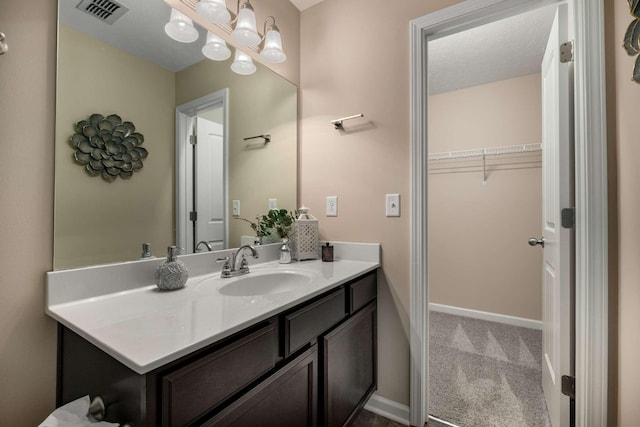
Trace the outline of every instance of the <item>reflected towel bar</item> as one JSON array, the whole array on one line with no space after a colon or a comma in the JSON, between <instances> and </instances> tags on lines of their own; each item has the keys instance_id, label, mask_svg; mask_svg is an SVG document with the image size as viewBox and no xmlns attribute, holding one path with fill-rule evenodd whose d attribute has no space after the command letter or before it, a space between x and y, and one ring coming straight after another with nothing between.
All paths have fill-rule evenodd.
<instances>
[{"instance_id":1,"label":"reflected towel bar","mask_svg":"<svg viewBox=\"0 0 640 427\"><path fill-rule=\"evenodd\" d=\"M261 138L265 140L264 141L265 144L271 142L271 135L269 134L262 134L264 135L260 135L249 137L243 138L244 141L248 141L248 140Z\"/></svg>"}]
</instances>

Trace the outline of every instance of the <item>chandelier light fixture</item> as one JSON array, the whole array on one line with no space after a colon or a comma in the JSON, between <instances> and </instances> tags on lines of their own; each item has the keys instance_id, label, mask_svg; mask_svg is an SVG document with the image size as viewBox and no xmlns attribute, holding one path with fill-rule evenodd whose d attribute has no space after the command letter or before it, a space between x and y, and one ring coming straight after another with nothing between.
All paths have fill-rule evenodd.
<instances>
[{"instance_id":1,"label":"chandelier light fixture","mask_svg":"<svg viewBox=\"0 0 640 427\"><path fill-rule=\"evenodd\" d=\"M236 48L235 54L234 61L231 66L231 70L236 73L242 75L250 75L256 72L256 67L251 57L247 54Z\"/></svg>"},{"instance_id":2,"label":"chandelier light fixture","mask_svg":"<svg viewBox=\"0 0 640 427\"><path fill-rule=\"evenodd\" d=\"M276 25L274 16L270 16L265 19L264 28L264 43L260 53L261 58L266 61L272 63L283 63L286 59L286 55L283 50L282 45L281 33ZM271 18L272 22L267 31L267 23Z\"/></svg>"},{"instance_id":3,"label":"chandelier light fixture","mask_svg":"<svg viewBox=\"0 0 640 427\"><path fill-rule=\"evenodd\" d=\"M231 56L231 51L224 40L212 32L208 32L207 35L206 44L203 46L202 51L203 55L212 60L219 61L223 61L227 59Z\"/></svg>"},{"instance_id":4,"label":"chandelier light fixture","mask_svg":"<svg viewBox=\"0 0 640 427\"><path fill-rule=\"evenodd\" d=\"M229 11L224 0L200 0L196 5L196 13L208 22L222 26L229 24L231 28L231 37L236 45L250 47L257 51L263 61L271 63L283 63L286 59L286 55L283 50L281 34L274 16L268 16L264 22L263 35L257 31L256 16L253 8L249 0L237 0L236 15ZM184 43L192 43L198 39L198 32L190 18L178 11L172 8L170 20L165 26L165 32L174 40ZM207 35L206 42L202 49L203 55L212 60L223 61L231 57L231 52L225 41L210 30ZM256 69L250 56L242 51L236 50L235 58L231 68L235 72L245 75L252 74Z\"/></svg>"},{"instance_id":5,"label":"chandelier light fixture","mask_svg":"<svg viewBox=\"0 0 640 427\"><path fill-rule=\"evenodd\" d=\"M226 6L225 0L202 0L197 3L196 8L197 13L211 23L220 24L228 23L231 19L231 15Z\"/></svg>"},{"instance_id":6,"label":"chandelier light fixture","mask_svg":"<svg viewBox=\"0 0 640 427\"><path fill-rule=\"evenodd\" d=\"M238 0L238 13L235 21L235 25L231 35L232 39L238 44L244 46L258 46L262 39L257 30L255 11L248 0L241 5L240 5Z\"/></svg>"},{"instance_id":7,"label":"chandelier light fixture","mask_svg":"<svg viewBox=\"0 0 640 427\"><path fill-rule=\"evenodd\" d=\"M227 25L232 29L225 29L231 32L231 39L239 46L244 46L252 48L258 52L263 61L277 64L286 61L287 57L282 48L282 37L274 16L268 16L264 21L263 35L257 31L256 15L249 0L237 0L236 15L229 11L225 0L200 0L196 5L196 12L208 22L222 26ZM198 39L198 33L191 19L175 9L171 9L171 17L165 28L165 32L173 39L182 43L192 43ZM208 58L217 61L224 61L231 56L231 51L224 40L210 31L207 34L207 40L202 49L202 54ZM240 74L252 74L256 69L250 56L243 52L236 50L235 59L231 69Z\"/></svg>"},{"instance_id":8,"label":"chandelier light fixture","mask_svg":"<svg viewBox=\"0 0 640 427\"><path fill-rule=\"evenodd\" d=\"M195 28L191 19L180 12L172 8L169 22L164 27L166 34L173 39L179 42L186 43L191 43L197 40L199 36L197 29Z\"/></svg>"}]
</instances>

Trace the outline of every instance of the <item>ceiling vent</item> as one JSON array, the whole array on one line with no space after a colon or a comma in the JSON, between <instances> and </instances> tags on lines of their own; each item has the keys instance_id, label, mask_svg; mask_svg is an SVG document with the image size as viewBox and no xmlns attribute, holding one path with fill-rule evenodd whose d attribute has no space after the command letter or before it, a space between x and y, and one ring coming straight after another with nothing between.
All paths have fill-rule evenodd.
<instances>
[{"instance_id":1,"label":"ceiling vent","mask_svg":"<svg viewBox=\"0 0 640 427\"><path fill-rule=\"evenodd\" d=\"M81 0L81 1L76 8L93 16L103 22L108 24L112 24L126 13L129 9L112 0Z\"/></svg>"}]
</instances>

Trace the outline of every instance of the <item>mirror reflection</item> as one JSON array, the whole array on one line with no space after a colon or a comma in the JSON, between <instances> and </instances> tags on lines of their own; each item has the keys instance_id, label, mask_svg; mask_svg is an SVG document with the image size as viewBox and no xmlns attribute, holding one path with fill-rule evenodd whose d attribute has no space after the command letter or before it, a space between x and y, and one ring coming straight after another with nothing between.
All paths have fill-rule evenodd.
<instances>
[{"instance_id":1,"label":"mirror reflection","mask_svg":"<svg viewBox=\"0 0 640 427\"><path fill-rule=\"evenodd\" d=\"M163 32L171 10L162 0L119 1L129 10L114 23L106 23L76 8L77 0L60 0L57 88L54 254L54 268L59 269L139 259L143 243L149 243L152 256L164 257L168 245L176 244L191 253L201 240L200 250L239 247L242 237L255 235L248 223L235 219L234 215L250 219L268 210L270 200L275 199L278 208L295 209L297 181L297 87L257 62L257 72L247 77L230 71L231 59L221 62L206 59L200 51L206 40L206 31L199 28L198 40L189 44L178 43ZM132 131L144 136L140 146L149 153L141 166L110 181L101 174L129 169L127 153L110 153L108 143L86 137L95 146L79 148L71 139L80 120L89 120L95 114L117 116L135 127ZM117 164L110 168L102 162L100 150L106 151ZM77 160L77 150L87 155ZM270 138L244 139L264 135ZM100 123L95 127L100 137Z\"/></svg>"}]
</instances>

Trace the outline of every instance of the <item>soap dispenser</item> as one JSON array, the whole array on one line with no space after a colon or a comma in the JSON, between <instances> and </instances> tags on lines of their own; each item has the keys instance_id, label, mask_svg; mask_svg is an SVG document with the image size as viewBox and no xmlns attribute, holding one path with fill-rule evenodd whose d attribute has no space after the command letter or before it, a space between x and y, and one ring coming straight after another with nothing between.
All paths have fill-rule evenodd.
<instances>
[{"instance_id":1,"label":"soap dispenser","mask_svg":"<svg viewBox=\"0 0 640 427\"><path fill-rule=\"evenodd\" d=\"M155 276L155 282L160 290L174 290L181 289L185 284L188 278L188 272L184 263L177 259L177 246L169 246L168 251L167 260L157 268Z\"/></svg>"}]
</instances>

